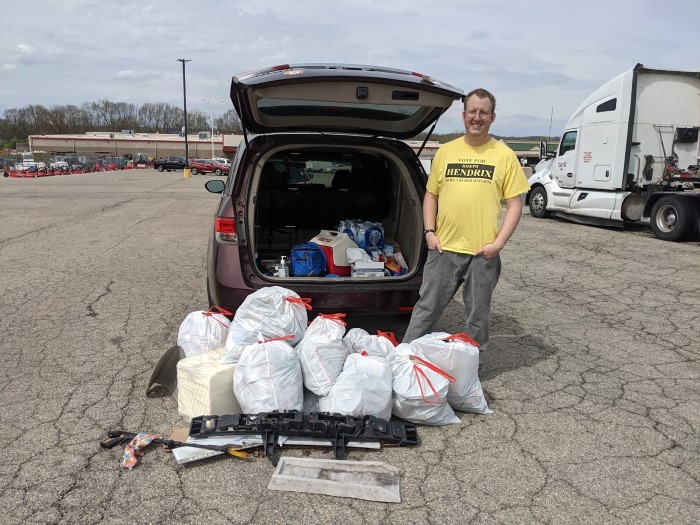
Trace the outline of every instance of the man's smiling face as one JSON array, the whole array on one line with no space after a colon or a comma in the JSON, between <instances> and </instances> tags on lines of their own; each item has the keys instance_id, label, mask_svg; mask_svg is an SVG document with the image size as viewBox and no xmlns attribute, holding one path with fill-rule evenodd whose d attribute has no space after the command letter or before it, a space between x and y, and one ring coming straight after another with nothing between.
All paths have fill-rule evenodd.
<instances>
[{"instance_id":1,"label":"man's smiling face","mask_svg":"<svg viewBox=\"0 0 700 525\"><path fill-rule=\"evenodd\" d=\"M495 119L495 114L492 110L492 105L489 98L481 98L476 95L472 95L466 102L465 110L462 112L462 116L468 138L478 143L483 143L488 136L490 127Z\"/></svg>"}]
</instances>

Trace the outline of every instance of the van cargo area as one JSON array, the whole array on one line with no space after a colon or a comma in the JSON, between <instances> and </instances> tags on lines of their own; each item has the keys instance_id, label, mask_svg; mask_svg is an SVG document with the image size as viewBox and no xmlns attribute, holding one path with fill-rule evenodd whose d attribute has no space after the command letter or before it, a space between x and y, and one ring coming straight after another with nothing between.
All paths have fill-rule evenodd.
<instances>
[{"instance_id":1,"label":"van cargo area","mask_svg":"<svg viewBox=\"0 0 700 525\"><path fill-rule=\"evenodd\" d=\"M251 194L253 206L248 207L248 224L254 227L249 233L250 245L255 252L256 269L266 278L273 280L285 280L287 275L294 280L324 280L327 276L295 276L293 272L280 274L276 270L283 255L288 260L294 246L311 240L323 230L338 231L341 221L355 220L382 225L384 243L400 251L409 269L398 276L372 277L381 280L399 279L412 276L417 268L421 252L422 229L421 198L415 187L423 187L416 177L422 170L417 161L415 166L407 166L405 158L392 151L375 146L348 145L327 146L289 145L266 153L256 165ZM323 273L338 276L327 270Z\"/></svg>"}]
</instances>

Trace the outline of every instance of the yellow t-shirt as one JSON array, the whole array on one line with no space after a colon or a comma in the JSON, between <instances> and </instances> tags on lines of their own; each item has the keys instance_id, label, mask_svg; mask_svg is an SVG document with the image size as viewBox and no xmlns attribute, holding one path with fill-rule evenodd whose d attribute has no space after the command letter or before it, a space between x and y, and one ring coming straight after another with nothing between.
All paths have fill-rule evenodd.
<instances>
[{"instance_id":1,"label":"yellow t-shirt","mask_svg":"<svg viewBox=\"0 0 700 525\"><path fill-rule=\"evenodd\" d=\"M517 196L528 191L529 186L521 165L513 151L503 143L494 139L479 147L471 147L460 137L441 146L433 159L426 190L438 197L438 207L436 225L436 233L444 250L473 255L483 246L494 241L498 233L498 222L502 209L501 200Z\"/></svg>"}]
</instances>

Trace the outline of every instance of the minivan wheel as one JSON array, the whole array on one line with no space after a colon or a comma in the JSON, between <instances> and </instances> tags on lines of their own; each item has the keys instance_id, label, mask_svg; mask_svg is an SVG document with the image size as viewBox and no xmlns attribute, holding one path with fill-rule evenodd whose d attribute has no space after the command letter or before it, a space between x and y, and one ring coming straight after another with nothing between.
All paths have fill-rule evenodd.
<instances>
[{"instance_id":1,"label":"minivan wheel","mask_svg":"<svg viewBox=\"0 0 700 525\"><path fill-rule=\"evenodd\" d=\"M539 186L532 190L529 201L529 207L531 215L536 218L547 218L551 213L546 209L547 203L547 196L546 191L543 187Z\"/></svg>"},{"instance_id":2,"label":"minivan wheel","mask_svg":"<svg viewBox=\"0 0 700 525\"><path fill-rule=\"evenodd\" d=\"M197 175L198 171L197 168L192 168L191 171L192 175Z\"/></svg>"},{"instance_id":3,"label":"minivan wheel","mask_svg":"<svg viewBox=\"0 0 700 525\"><path fill-rule=\"evenodd\" d=\"M216 176L220 176L221 174L221 169L217 168L214 171L214 172Z\"/></svg>"},{"instance_id":4,"label":"minivan wheel","mask_svg":"<svg viewBox=\"0 0 700 525\"><path fill-rule=\"evenodd\" d=\"M163 172L164 171L164 167L161 165L159 165L157 169L159 172Z\"/></svg>"}]
</instances>

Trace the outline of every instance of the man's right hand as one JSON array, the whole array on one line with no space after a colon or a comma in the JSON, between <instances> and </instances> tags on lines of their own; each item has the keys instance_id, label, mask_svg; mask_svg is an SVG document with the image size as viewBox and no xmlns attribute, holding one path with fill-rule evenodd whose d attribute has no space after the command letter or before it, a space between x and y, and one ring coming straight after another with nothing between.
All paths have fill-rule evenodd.
<instances>
[{"instance_id":1,"label":"man's right hand","mask_svg":"<svg viewBox=\"0 0 700 525\"><path fill-rule=\"evenodd\" d=\"M437 250L441 255L442 251L441 244L439 239L434 232L430 232L426 234L426 240L427 246L429 250Z\"/></svg>"}]
</instances>

